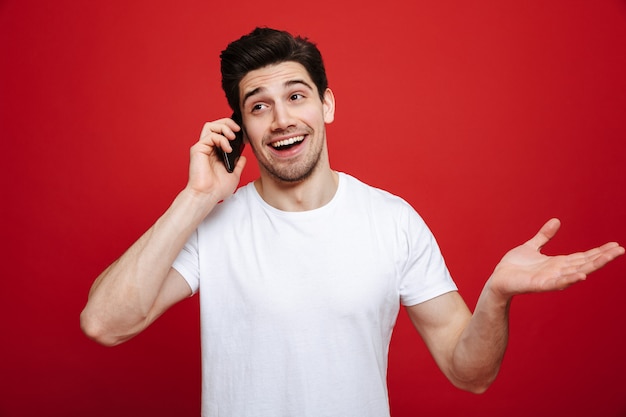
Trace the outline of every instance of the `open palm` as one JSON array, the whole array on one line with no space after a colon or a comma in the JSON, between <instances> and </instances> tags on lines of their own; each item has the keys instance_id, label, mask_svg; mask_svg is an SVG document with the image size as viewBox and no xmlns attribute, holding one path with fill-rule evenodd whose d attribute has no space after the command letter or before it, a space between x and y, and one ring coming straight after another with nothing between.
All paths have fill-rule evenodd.
<instances>
[{"instance_id":1,"label":"open palm","mask_svg":"<svg viewBox=\"0 0 626 417\"><path fill-rule=\"evenodd\" d=\"M624 248L613 242L586 251L567 255L547 256L541 253L542 247L555 236L560 227L560 220L551 218L532 239L508 252L502 259L495 269L491 279L492 288L503 296L508 297L522 293L552 291L564 289L575 283L585 279L587 275L599 269L625 252Z\"/></svg>"}]
</instances>

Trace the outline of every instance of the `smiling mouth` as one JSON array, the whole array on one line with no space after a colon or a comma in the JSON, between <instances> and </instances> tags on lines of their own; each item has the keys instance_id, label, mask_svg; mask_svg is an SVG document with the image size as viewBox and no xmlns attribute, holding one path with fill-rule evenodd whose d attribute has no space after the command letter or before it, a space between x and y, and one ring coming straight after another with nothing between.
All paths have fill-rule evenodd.
<instances>
[{"instance_id":1,"label":"smiling mouth","mask_svg":"<svg viewBox=\"0 0 626 417\"><path fill-rule=\"evenodd\" d=\"M271 145L274 149L279 150L283 150L288 149L304 141L305 136L304 135L300 135L283 140L271 143Z\"/></svg>"}]
</instances>

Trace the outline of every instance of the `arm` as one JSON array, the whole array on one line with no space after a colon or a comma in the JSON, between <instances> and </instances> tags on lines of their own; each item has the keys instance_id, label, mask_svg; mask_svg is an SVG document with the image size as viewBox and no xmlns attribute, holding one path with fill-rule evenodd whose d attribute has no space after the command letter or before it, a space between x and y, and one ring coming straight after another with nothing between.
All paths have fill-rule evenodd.
<instances>
[{"instance_id":1,"label":"arm","mask_svg":"<svg viewBox=\"0 0 626 417\"><path fill-rule=\"evenodd\" d=\"M90 291L87 304L81 314L81 327L89 337L105 345L116 345L131 338L143 330L172 305L191 295L191 290L183 278L171 265L192 233L218 202L226 198L234 192L245 164L245 157L241 157L233 174L227 173L215 150L216 145L229 152L228 139L235 138L233 131L239 128L231 119L223 119L205 124L198 142L191 148L188 185L175 199L168 209L147 232L97 278Z\"/></svg>"},{"instance_id":2,"label":"arm","mask_svg":"<svg viewBox=\"0 0 626 417\"><path fill-rule=\"evenodd\" d=\"M624 248L615 243L609 243L589 251L562 256L549 257L540 253L541 248L555 235L561 223L554 218L543 226L535 237L524 244L508 252L499 263L485 285L477 303L475 311L472 315L458 293L449 293L418 305L408 307L409 317L422 336L441 370L455 386L477 393L484 392L497 376L508 343L508 312L513 296L526 293L561 290L584 279L588 275L624 253Z\"/></svg>"}]
</instances>

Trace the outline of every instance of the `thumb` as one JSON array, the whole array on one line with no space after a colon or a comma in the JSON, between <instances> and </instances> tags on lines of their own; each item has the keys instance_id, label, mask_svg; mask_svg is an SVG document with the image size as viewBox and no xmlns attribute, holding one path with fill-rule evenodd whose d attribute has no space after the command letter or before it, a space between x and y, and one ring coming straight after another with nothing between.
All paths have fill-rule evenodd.
<instances>
[{"instance_id":1,"label":"thumb","mask_svg":"<svg viewBox=\"0 0 626 417\"><path fill-rule=\"evenodd\" d=\"M235 166L234 173L239 177L241 177L242 173L247 161L247 159L245 156L241 155L238 159Z\"/></svg>"},{"instance_id":2,"label":"thumb","mask_svg":"<svg viewBox=\"0 0 626 417\"><path fill-rule=\"evenodd\" d=\"M544 224L535 236L527 242L529 244L538 251L554 237L558 231L561 225L560 220L556 218L552 218Z\"/></svg>"}]
</instances>

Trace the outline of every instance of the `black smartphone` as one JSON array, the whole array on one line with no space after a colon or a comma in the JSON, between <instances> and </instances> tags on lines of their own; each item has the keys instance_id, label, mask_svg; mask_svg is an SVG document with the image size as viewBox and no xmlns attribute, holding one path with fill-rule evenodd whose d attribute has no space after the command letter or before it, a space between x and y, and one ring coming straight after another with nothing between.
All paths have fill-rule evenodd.
<instances>
[{"instance_id":1,"label":"black smartphone","mask_svg":"<svg viewBox=\"0 0 626 417\"><path fill-rule=\"evenodd\" d=\"M220 154L221 153L224 164L228 172L232 173L235 167L235 165L245 146L244 139L243 127L241 119L234 114L230 117L240 126L240 131L235 132L236 136L234 140L230 140L230 144L233 150L229 153L222 151L224 150L219 149Z\"/></svg>"}]
</instances>

